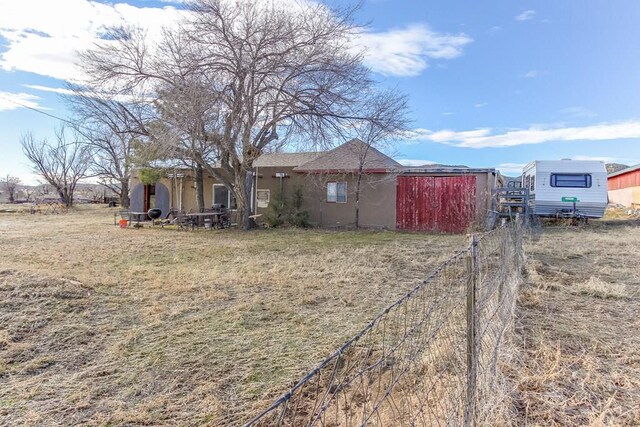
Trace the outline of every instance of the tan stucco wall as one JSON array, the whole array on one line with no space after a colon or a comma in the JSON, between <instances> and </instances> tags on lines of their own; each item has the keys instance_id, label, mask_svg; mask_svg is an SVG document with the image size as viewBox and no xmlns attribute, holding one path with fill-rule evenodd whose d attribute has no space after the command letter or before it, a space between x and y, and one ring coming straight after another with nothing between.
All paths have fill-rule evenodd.
<instances>
[{"instance_id":1,"label":"tan stucco wall","mask_svg":"<svg viewBox=\"0 0 640 427\"><path fill-rule=\"evenodd\" d=\"M192 172L185 172L185 176L182 179L178 178L174 179L163 177L158 181L163 184L169 189L171 205L172 208L179 209L181 205L180 202L180 193L179 188L182 184L182 210L188 212L197 210L197 200L196 195L195 180ZM214 178L205 173L203 186L204 188L204 201L206 207L211 207L213 198L213 184L218 183ZM133 189L137 185L141 183L137 174L134 174L131 179L131 183L130 188Z\"/></svg>"},{"instance_id":2,"label":"tan stucco wall","mask_svg":"<svg viewBox=\"0 0 640 427\"><path fill-rule=\"evenodd\" d=\"M310 213L310 222L314 225L328 227L336 227L351 226L355 224L355 205L357 181L356 176L341 174L306 174L294 172L292 168L258 168L257 189L261 190L266 189L270 190L270 197L272 201L275 194L280 191L280 179L275 177L276 173L285 172L289 177L282 179L285 198L291 198L295 187L300 185L303 189L304 209ZM395 176L387 174L363 175L360 199L360 223L361 227L384 228L395 229ZM326 202L326 182L347 182L347 203L332 203ZM258 208L258 213L266 214L270 208Z\"/></svg>"},{"instance_id":3,"label":"tan stucco wall","mask_svg":"<svg viewBox=\"0 0 640 427\"><path fill-rule=\"evenodd\" d=\"M294 172L292 167L271 167L267 168L257 168L256 190L270 190L270 204L276 193L280 191L280 179L275 176L279 172L286 173L287 177L282 179L284 194L286 198L290 199L296 186L302 187L304 202L303 208L309 212L311 225L327 227L338 227L353 226L355 222L355 197L357 177L353 175L337 174L307 174ZM363 176L360 199L360 223L361 227L396 229L396 174L372 174ZM476 174L476 193L477 201L476 208L477 224L481 227L491 206L492 195L495 189L495 178L493 174ZM186 172L183 179L182 210L193 211L197 210L195 183L193 177L193 172ZM347 181L347 203L326 203L326 183L331 181ZM178 209L180 205L178 187L181 179L172 179L164 177L160 180L169 190L171 197L171 207ZM213 202L213 184L219 183L212 177L205 173L204 190L205 206L210 207ZM258 207L255 199L254 204L257 208L257 213L264 216L258 221L265 221L264 217L271 209ZM138 175L134 174L131 181L131 188L140 183Z\"/></svg>"},{"instance_id":4,"label":"tan stucco wall","mask_svg":"<svg viewBox=\"0 0 640 427\"><path fill-rule=\"evenodd\" d=\"M615 190L608 190L609 203L615 203L620 204L627 207L640 208L640 187L631 187Z\"/></svg>"}]
</instances>

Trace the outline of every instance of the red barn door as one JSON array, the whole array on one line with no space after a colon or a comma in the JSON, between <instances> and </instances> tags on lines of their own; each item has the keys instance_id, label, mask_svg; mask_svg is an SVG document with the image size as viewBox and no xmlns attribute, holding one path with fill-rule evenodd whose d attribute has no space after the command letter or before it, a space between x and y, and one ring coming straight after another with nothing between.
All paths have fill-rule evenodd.
<instances>
[{"instance_id":1,"label":"red barn door","mask_svg":"<svg viewBox=\"0 0 640 427\"><path fill-rule=\"evenodd\" d=\"M464 232L470 224L474 221L476 212L476 177L472 175L448 177L412 176L397 176L396 208L396 228L400 230L423 231L431 231L455 233Z\"/></svg>"}]
</instances>

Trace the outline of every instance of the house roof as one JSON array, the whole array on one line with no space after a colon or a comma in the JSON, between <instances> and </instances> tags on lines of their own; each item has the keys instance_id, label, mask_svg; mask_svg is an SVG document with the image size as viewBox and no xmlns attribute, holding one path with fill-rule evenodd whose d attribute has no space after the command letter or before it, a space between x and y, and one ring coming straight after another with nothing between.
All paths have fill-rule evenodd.
<instances>
[{"instance_id":1,"label":"house roof","mask_svg":"<svg viewBox=\"0 0 640 427\"><path fill-rule=\"evenodd\" d=\"M609 178L621 175L638 170L640 170L640 164L639 164L621 170L610 174L609 173L608 178Z\"/></svg>"},{"instance_id":2,"label":"house roof","mask_svg":"<svg viewBox=\"0 0 640 427\"><path fill-rule=\"evenodd\" d=\"M446 166L442 165L438 167L405 167L401 169L401 173L406 174L418 173L425 174L437 174L441 173L450 174L466 174L489 173L496 173L496 169L492 168L470 168L465 166L461 167L453 166Z\"/></svg>"},{"instance_id":3,"label":"house roof","mask_svg":"<svg viewBox=\"0 0 640 427\"><path fill-rule=\"evenodd\" d=\"M357 139L353 139L331 150L323 153L316 158L295 168L294 171L305 172L351 172L359 169L362 162L364 172L385 172L402 168L402 165L373 147L372 147Z\"/></svg>"},{"instance_id":4,"label":"house roof","mask_svg":"<svg viewBox=\"0 0 640 427\"><path fill-rule=\"evenodd\" d=\"M287 153L279 152L277 153L267 153L263 154L254 161L253 165L256 167L293 167L302 165L315 159L323 154L323 152L299 152Z\"/></svg>"}]
</instances>

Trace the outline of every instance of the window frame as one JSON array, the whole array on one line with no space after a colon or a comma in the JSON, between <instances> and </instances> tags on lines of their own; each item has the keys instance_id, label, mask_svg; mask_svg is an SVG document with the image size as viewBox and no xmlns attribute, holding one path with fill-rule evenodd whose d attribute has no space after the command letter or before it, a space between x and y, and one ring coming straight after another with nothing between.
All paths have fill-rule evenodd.
<instances>
[{"instance_id":1,"label":"window frame","mask_svg":"<svg viewBox=\"0 0 640 427\"><path fill-rule=\"evenodd\" d=\"M232 205L235 200L235 198L233 198L231 190L224 184L216 183L214 183L212 187L212 204L216 204L215 190L216 186L225 188L227 191L227 198L226 203L224 203L226 209L232 210L237 208L235 206L232 207Z\"/></svg>"},{"instance_id":2,"label":"window frame","mask_svg":"<svg viewBox=\"0 0 640 427\"><path fill-rule=\"evenodd\" d=\"M347 181L328 181L326 187L326 203L334 203L343 204L347 203ZM335 189L335 193L334 191L335 198L330 198L330 186L333 186ZM343 200L341 200L339 188L341 187L344 189Z\"/></svg>"},{"instance_id":3,"label":"window frame","mask_svg":"<svg viewBox=\"0 0 640 427\"><path fill-rule=\"evenodd\" d=\"M593 183L592 176L590 173L551 173L550 178L550 183L551 187L556 188L591 188ZM583 177L584 185L558 185L558 177ZM577 180L574 181L565 179L560 182L565 181L572 182L580 184Z\"/></svg>"}]
</instances>

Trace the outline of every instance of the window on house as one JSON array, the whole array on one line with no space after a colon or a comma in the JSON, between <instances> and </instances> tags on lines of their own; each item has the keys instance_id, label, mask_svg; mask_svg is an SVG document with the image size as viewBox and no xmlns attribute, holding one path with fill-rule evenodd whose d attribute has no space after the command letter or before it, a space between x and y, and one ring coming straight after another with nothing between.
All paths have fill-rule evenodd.
<instances>
[{"instance_id":1,"label":"window on house","mask_svg":"<svg viewBox=\"0 0 640 427\"><path fill-rule=\"evenodd\" d=\"M236 209L236 199L229 190L224 184L213 184L213 204L224 205L225 208Z\"/></svg>"},{"instance_id":2,"label":"window on house","mask_svg":"<svg viewBox=\"0 0 640 427\"><path fill-rule=\"evenodd\" d=\"M529 189L532 191L536 190L535 189L535 176L531 176L530 185Z\"/></svg>"},{"instance_id":3,"label":"window on house","mask_svg":"<svg viewBox=\"0 0 640 427\"><path fill-rule=\"evenodd\" d=\"M592 184L592 178L590 174L551 174L551 186L554 187L582 188L590 188Z\"/></svg>"},{"instance_id":4,"label":"window on house","mask_svg":"<svg viewBox=\"0 0 640 427\"><path fill-rule=\"evenodd\" d=\"M336 203L346 203L347 199L347 182L328 182L327 185L327 202Z\"/></svg>"}]
</instances>

